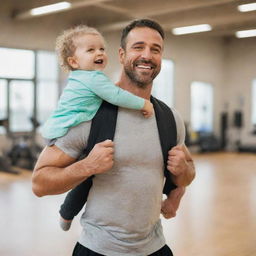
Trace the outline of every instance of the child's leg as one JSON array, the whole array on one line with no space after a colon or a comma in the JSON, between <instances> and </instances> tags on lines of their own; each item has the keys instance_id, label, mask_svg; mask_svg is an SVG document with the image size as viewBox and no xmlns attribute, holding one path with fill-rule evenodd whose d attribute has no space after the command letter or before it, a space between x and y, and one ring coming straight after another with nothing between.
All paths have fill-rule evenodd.
<instances>
[{"instance_id":1,"label":"child's leg","mask_svg":"<svg viewBox=\"0 0 256 256\"><path fill-rule=\"evenodd\" d=\"M176 216L176 212L179 206L181 199L185 192L185 187L178 187L175 189L171 190L167 197L162 203L161 212L166 219L168 219Z\"/></svg>"},{"instance_id":2,"label":"child's leg","mask_svg":"<svg viewBox=\"0 0 256 256\"><path fill-rule=\"evenodd\" d=\"M89 192L90 189L92 185L92 177L90 177L69 192L66 197L63 204L62 204L59 212L61 216L60 223L62 229L66 231L70 228L72 220L80 211L83 207L87 199Z\"/></svg>"}]
</instances>

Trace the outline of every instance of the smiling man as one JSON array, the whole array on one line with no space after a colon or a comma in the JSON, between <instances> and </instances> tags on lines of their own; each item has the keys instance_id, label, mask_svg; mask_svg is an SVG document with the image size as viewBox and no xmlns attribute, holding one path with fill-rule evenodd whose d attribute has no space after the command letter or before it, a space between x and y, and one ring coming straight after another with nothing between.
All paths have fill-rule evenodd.
<instances>
[{"instance_id":1,"label":"smiling man","mask_svg":"<svg viewBox=\"0 0 256 256\"><path fill-rule=\"evenodd\" d=\"M131 81L137 84L138 87L151 89L153 79L157 76L160 71L161 67L161 63L163 48L163 39L160 33L154 33L151 28L139 27L134 29L128 34L126 39L124 33L123 35L121 44L120 53L119 51L121 62L124 67L123 75L128 76ZM140 40L138 40L138 35L140 35ZM151 86L147 85L151 84Z\"/></svg>"},{"instance_id":2,"label":"smiling man","mask_svg":"<svg viewBox=\"0 0 256 256\"><path fill-rule=\"evenodd\" d=\"M177 187L174 191L190 184L194 177L195 172L191 156L184 143L184 124L175 110L171 111L177 126L166 133L175 133L176 143L180 145L169 149L167 159L163 164L162 146L159 139L158 122L154 116L148 119L143 118L139 112L131 109L119 108L116 123L114 142L107 140L96 144L85 160L75 161L86 147L90 129L91 122L85 122L71 129L67 134L56 141L54 146L46 147L39 159L33 175L33 190L36 195L40 196L52 194L64 193L94 174L93 184L90 190L85 211L81 218L82 233L72 255L77 256L148 256L173 256L172 251L166 244L160 219L160 215L162 204L162 194L164 183L163 165L170 174L173 181ZM144 19L133 21L123 30L119 52L120 61L123 66L118 86L144 99L150 100L153 80L160 71L163 48L164 32L159 24L151 20ZM171 118L171 114L165 118Z\"/></svg>"}]
</instances>

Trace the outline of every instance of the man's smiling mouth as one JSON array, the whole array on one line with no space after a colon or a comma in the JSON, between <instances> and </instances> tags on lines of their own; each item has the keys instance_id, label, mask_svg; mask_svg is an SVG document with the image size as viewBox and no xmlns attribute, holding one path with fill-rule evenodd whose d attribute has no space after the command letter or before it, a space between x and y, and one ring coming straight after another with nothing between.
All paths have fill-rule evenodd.
<instances>
[{"instance_id":1,"label":"man's smiling mouth","mask_svg":"<svg viewBox=\"0 0 256 256\"><path fill-rule=\"evenodd\" d=\"M146 69L150 70L154 68L152 66L140 65L134 65L137 67L142 69Z\"/></svg>"},{"instance_id":2,"label":"man's smiling mouth","mask_svg":"<svg viewBox=\"0 0 256 256\"><path fill-rule=\"evenodd\" d=\"M147 70L151 70L155 68L157 66L150 61L140 60L139 59L136 63L135 61L135 67L141 69Z\"/></svg>"}]
</instances>

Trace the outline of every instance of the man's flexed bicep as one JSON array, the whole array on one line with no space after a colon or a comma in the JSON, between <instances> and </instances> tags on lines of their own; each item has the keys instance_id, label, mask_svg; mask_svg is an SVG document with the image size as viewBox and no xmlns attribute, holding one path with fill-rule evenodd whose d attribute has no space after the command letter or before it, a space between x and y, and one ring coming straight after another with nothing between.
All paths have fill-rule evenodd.
<instances>
[{"instance_id":1,"label":"man's flexed bicep","mask_svg":"<svg viewBox=\"0 0 256 256\"><path fill-rule=\"evenodd\" d=\"M66 192L79 184L92 175L104 172L113 167L113 161L114 145L112 141L108 140L96 144L90 153L86 158L79 161L69 156L56 146L46 147L40 155L32 175L32 188L35 195L39 196L59 194Z\"/></svg>"}]
</instances>

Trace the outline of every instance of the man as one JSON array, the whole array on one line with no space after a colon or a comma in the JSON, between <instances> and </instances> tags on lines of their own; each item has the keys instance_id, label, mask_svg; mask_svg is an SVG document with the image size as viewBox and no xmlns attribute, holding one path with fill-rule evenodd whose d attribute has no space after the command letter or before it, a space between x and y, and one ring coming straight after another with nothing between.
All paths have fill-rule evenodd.
<instances>
[{"instance_id":1,"label":"man","mask_svg":"<svg viewBox=\"0 0 256 256\"><path fill-rule=\"evenodd\" d=\"M115 136L115 142L108 140L96 144L85 160L76 161L86 145L90 129L90 122L83 123L71 129L68 134L57 140L53 146L46 147L40 155L33 174L33 191L38 196L57 194L66 192L91 176L95 175L86 206L86 210L81 219L81 223L83 227L82 233L73 253L76 256L98 255L117 256L144 256L148 255L157 256L172 256L170 248L166 245L159 216L160 216L164 179L163 168L163 159L155 117L147 119L143 118L139 111L119 108L118 113ZM136 95L146 99L150 99L153 80L160 71L163 48L164 33L159 24L150 20L136 20L127 26L123 31L119 53L120 61L123 66L118 86ZM171 172L173 181L177 186L177 192L181 188L190 184L195 176L195 172L191 156L185 145L180 145L171 149L168 153L167 169ZM179 145L184 140L183 125L178 115L174 113L177 129L177 141Z\"/></svg>"}]
</instances>

